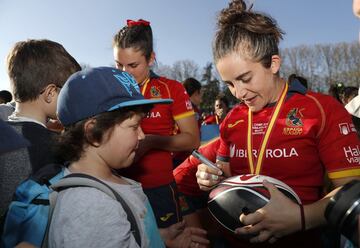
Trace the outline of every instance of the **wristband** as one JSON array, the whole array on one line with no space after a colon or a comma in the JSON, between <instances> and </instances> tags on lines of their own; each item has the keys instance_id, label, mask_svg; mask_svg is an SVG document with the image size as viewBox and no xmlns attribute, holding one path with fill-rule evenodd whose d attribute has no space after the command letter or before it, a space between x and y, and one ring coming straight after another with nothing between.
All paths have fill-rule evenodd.
<instances>
[{"instance_id":1,"label":"wristband","mask_svg":"<svg viewBox=\"0 0 360 248\"><path fill-rule=\"evenodd\" d=\"M302 204L299 205L300 209L301 225L301 231L305 231L306 229L305 216L304 212L304 208Z\"/></svg>"}]
</instances>

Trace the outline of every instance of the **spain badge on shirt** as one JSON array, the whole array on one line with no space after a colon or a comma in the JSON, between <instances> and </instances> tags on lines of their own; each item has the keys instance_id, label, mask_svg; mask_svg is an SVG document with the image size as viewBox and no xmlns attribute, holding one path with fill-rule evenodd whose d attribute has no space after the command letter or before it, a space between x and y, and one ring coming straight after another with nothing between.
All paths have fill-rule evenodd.
<instances>
[{"instance_id":1,"label":"spain badge on shirt","mask_svg":"<svg viewBox=\"0 0 360 248\"><path fill-rule=\"evenodd\" d=\"M159 88L158 88L155 86L151 86L150 91L151 98L161 98L161 94Z\"/></svg>"}]
</instances>

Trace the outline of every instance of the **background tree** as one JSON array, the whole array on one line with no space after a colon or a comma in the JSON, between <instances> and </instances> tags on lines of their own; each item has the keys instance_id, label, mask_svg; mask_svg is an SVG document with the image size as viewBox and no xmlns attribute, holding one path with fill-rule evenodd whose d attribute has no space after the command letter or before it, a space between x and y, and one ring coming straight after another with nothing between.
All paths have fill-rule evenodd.
<instances>
[{"instance_id":1,"label":"background tree","mask_svg":"<svg viewBox=\"0 0 360 248\"><path fill-rule=\"evenodd\" d=\"M360 47L359 42L355 41L350 43L320 44L312 45L305 45L289 48L281 49L280 53L282 59L281 76L285 78L294 73L307 79L309 89L317 92L328 93L330 86L336 83L342 83L346 86L352 86L359 87L360 71ZM201 105L202 110L206 112L213 112L214 99L220 93L224 93L228 98L231 106L235 105L238 101L221 81L212 63L208 62L202 70L202 74L199 73L199 66L193 60L181 60L175 62L172 66L164 65L160 63L154 68L156 73L175 79L181 82L188 77L193 77L199 80L203 86L203 101Z\"/></svg>"},{"instance_id":2,"label":"background tree","mask_svg":"<svg viewBox=\"0 0 360 248\"><path fill-rule=\"evenodd\" d=\"M223 92L228 100L229 102L229 107L232 108L232 107L240 102L236 97L234 97L228 88L229 87L225 87L223 90Z\"/></svg>"},{"instance_id":3,"label":"background tree","mask_svg":"<svg viewBox=\"0 0 360 248\"><path fill-rule=\"evenodd\" d=\"M172 78L178 81L182 82L189 77L198 78L199 74L198 76L199 67L194 61L190 60L179 60L181 61L176 61L173 65L173 73L171 78Z\"/></svg>"},{"instance_id":4,"label":"background tree","mask_svg":"<svg viewBox=\"0 0 360 248\"><path fill-rule=\"evenodd\" d=\"M286 78L290 74L295 73L308 79L310 89L319 92L327 93L331 85L341 82L346 86L352 86L359 87L360 65L360 47L358 41L348 43L322 44L304 46L306 45L281 50L281 56L283 61L283 65L281 71L282 76Z\"/></svg>"},{"instance_id":5,"label":"background tree","mask_svg":"<svg viewBox=\"0 0 360 248\"><path fill-rule=\"evenodd\" d=\"M157 62L153 69L156 74L169 78L171 78L172 72L172 67L168 65L162 64L161 62Z\"/></svg>"},{"instance_id":6,"label":"background tree","mask_svg":"<svg viewBox=\"0 0 360 248\"><path fill-rule=\"evenodd\" d=\"M203 91L202 102L200 106L203 111L207 113L209 113L213 111L214 107L214 102L216 97L220 92L219 81L215 75L214 74L213 68L213 64L209 62L204 68L203 71L202 77L200 81L202 82L203 86Z\"/></svg>"},{"instance_id":7,"label":"background tree","mask_svg":"<svg viewBox=\"0 0 360 248\"><path fill-rule=\"evenodd\" d=\"M197 78L195 79L199 78L199 65L194 62L195 61L189 60L180 60L175 62L172 66L165 65L160 63L154 68L154 70L157 74L182 82L186 79L190 77Z\"/></svg>"}]
</instances>

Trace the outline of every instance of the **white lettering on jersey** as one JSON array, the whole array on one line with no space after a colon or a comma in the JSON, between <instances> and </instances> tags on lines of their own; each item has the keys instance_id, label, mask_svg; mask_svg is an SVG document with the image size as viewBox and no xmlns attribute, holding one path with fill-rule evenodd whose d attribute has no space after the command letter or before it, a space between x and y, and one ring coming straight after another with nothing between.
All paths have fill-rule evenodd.
<instances>
[{"instance_id":1,"label":"white lettering on jersey","mask_svg":"<svg viewBox=\"0 0 360 248\"><path fill-rule=\"evenodd\" d=\"M261 135L265 134L266 129L268 125L268 123L254 123L252 129L253 136L254 135Z\"/></svg>"},{"instance_id":2,"label":"white lettering on jersey","mask_svg":"<svg viewBox=\"0 0 360 248\"><path fill-rule=\"evenodd\" d=\"M352 164L359 164L360 166L360 150L359 145L356 145L356 147L350 147L352 146L344 147L343 148L344 154L348 162Z\"/></svg>"},{"instance_id":3,"label":"white lettering on jersey","mask_svg":"<svg viewBox=\"0 0 360 248\"><path fill-rule=\"evenodd\" d=\"M147 118L161 118L161 116L160 112L149 112L146 117Z\"/></svg>"},{"instance_id":4,"label":"white lettering on jersey","mask_svg":"<svg viewBox=\"0 0 360 248\"><path fill-rule=\"evenodd\" d=\"M284 158L299 157L299 155L295 148L278 148L276 149L266 149L265 153L265 157L268 158ZM235 157L240 158L247 158L247 150L245 149L236 149L236 148L235 144L231 144L233 145L230 145L230 156L231 158ZM258 151L254 149L252 152L253 152L254 157L256 157L256 159L258 155Z\"/></svg>"},{"instance_id":5,"label":"white lettering on jersey","mask_svg":"<svg viewBox=\"0 0 360 248\"><path fill-rule=\"evenodd\" d=\"M266 149L266 157L269 158L282 158L280 157L289 158L294 156L297 157L299 156L295 148L291 148L290 151L285 148L281 149Z\"/></svg>"},{"instance_id":6,"label":"white lettering on jersey","mask_svg":"<svg viewBox=\"0 0 360 248\"><path fill-rule=\"evenodd\" d=\"M192 104L190 100L186 100L186 102L185 102L187 110L192 110L193 109Z\"/></svg>"}]
</instances>

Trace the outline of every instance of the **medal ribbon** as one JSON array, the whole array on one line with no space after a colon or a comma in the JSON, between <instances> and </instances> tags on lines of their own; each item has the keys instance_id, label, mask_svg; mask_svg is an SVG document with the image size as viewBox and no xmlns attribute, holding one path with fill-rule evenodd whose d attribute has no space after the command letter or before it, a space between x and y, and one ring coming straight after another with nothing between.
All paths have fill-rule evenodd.
<instances>
[{"instance_id":1,"label":"medal ribbon","mask_svg":"<svg viewBox=\"0 0 360 248\"><path fill-rule=\"evenodd\" d=\"M146 92L147 85L150 81L150 78L148 78L144 80L139 86L139 87L143 86L142 91L143 92L141 92L143 96L145 96L145 92Z\"/></svg>"},{"instance_id":2,"label":"medal ribbon","mask_svg":"<svg viewBox=\"0 0 360 248\"><path fill-rule=\"evenodd\" d=\"M262 164L264 157L265 150L269 140L270 134L278 117L281 108L284 102L288 88L288 84L286 82L285 85L280 97L277 103L274 111L272 115L261 145L259 155L257 160L256 167L254 167L253 149L252 142L252 112L249 107L248 114L248 123L247 144L247 150L248 158L250 169L251 174L259 174L261 169Z\"/></svg>"}]
</instances>

